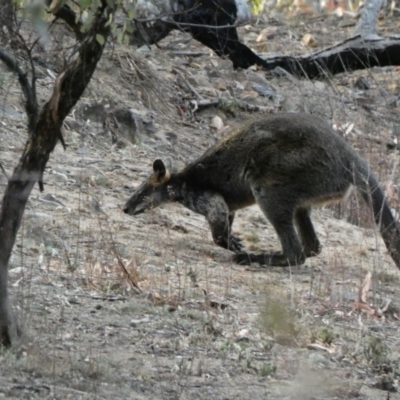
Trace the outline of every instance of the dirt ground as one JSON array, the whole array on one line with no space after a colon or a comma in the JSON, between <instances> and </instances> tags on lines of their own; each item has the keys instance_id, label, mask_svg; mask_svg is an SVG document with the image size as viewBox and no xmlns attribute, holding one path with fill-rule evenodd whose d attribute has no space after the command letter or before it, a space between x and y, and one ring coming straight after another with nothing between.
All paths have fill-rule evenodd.
<instances>
[{"instance_id":1,"label":"dirt ground","mask_svg":"<svg viewBox=\"0 0 400 400\"><path fill-rule=\"evenodd\" d=\"M388 195L394 211L399 211L399 174L397 142L400 134L400 68L379 68L340 75L317 81L298 80L288 75L279 76L256 69L233 71L229 61L220 59L182 33L175 33L155 47L138 49L109 45L86 93L66 121L64 129L67 152L58 145L46 169L44 194L35 189L29 201L10 265L10 287L14 305L24 333L20 343L0 354L0 398L18 399L399 399L400 328L399 274L371 220L370 212L355 194L343 205L316 210L312 216L324 249L321 255L308 260L300 269L243 267L231 263L231 253L215 246L204 218L178 205L168 205L136 218L125 216L120 209L135 187L149 174L153 158L170 156L182 164L194 159L233 127L255 114L284 111L303 111L325 117L371 163ZM284 16L266 13L253 25L240 28L241 38L259 54L303 54L334 44L351 35L356 21L353 16L319 15ZM10 175L27 138L22 99L15 77L0 65L0 162ZM256 206L238 212L233 229L249 249L280 249L276 234ZM61 25L53 29L53 47L37 51L38 91L41 103L47 100L63 61L60 50L71 38ZM388 15L379 23L382 36L399 31L398 17ZM316 47L311 49L301 45L304 34L312 33ZM133 287L121 267L121 261L142 292ZM372 272L370 293L362 282ZM5 189L6 175L0 173L0 193ZM218 106L201 107L205 100L219 102Z\"/></svg>"}]
</instances>

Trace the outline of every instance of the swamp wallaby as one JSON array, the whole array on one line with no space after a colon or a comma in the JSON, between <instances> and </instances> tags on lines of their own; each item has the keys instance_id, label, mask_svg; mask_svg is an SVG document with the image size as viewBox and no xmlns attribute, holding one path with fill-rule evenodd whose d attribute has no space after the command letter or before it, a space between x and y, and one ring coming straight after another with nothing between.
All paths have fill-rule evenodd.
<instances>
[{"instance_id":1,"label":"swamp wallaby","mask_svg":"<svg viewBox=\"0 0 400 400\"><path fill-rule=\"evenodd\" d=\"M379 183L365 161L322 119L309 114L272 114L245 123L208 150L205 154L178 172L173 172L169 163L156 159L153 164L153 173L136 191L124 206L124 213L136 215L167 202L178 202L195 212L204 215L209 223L215 243L236 253L233 259L240 264L255 262L270 266L285 266L303 263L306 257L317 255L322 250L310 218L310 208L345 198L353 186L358 189L367 203L372 207L375 219L388 250L396 265L400 268L400 232ZM235 210L249 206L257 203L278 234L283 252L252 254L244 252L239 239L230 233Z\"/></svg>"}]
</instances>

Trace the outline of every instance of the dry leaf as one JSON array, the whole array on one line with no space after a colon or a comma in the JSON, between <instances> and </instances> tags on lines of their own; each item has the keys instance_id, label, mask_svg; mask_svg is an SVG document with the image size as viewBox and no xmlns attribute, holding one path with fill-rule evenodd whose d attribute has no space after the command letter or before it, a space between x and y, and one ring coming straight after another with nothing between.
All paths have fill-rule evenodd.
<instances>
[{"instance_id":1,"label":"dry leaf","mask_svg":"<svg viewBox=\"0 0 400 400\"><path fill-rule=\"evenodd\" d=\"M244 91L242 97L242 99L254 99L260 96L259 95L256 91Z\"/></svg>"},{"instance_id":2,"label":"dry leaf","mask_svg":"<svg viewBox=\"0 0 400 400\"><path fill-rule=\"evenodd\" d=\"M224 128L224 124L222 119L218 116L214 116L211 121L210 126L211 129L216 131L219 132L223 130Z\"/></svg>"},{"instance_id":3,"label":"dry leaf","mask_svg":"<svg viewBox=\"0 0 400 400\"><path fill-rule=\"evenodd\" d=\"M214 86L217 90L224 91L228 90L227 89L227 87L225 83L219 82Z\"/></svg>"},{"instance_id":4,"label":"dry leaf","mask_svg":"<svg viewBox=\"0 0 400 400\"><path fill-rule=\"evenodd\" d=\"M240 341L248 341L252 339L252 335L251 335L249 330L247 329L241 329L240 331L235 334L235 339L237 342Z\"/></svg>"},{"instance_id":5,"label":"dry leaf","mask_svg":"<svg viewBox=\"0 0 400 400\"><path fill-rule=\"evenodd\" d=\"M262 30L256 40L256 42L258 42L259 44L259 42L267 40L269 31L268 28L266 28Z\"/></svg>"},{"instance_id":6,"label":"dry leaf","mask_svg":"<svg viewBox=\"0 0 400 400\"><path fill-rule=\"evenodd\" d=\"M368 272L359 290L358 300L356 303L356 308L357 310L366 312L366 313L375 318L378 318L382 315L379 313L368 304L367 299L368 292L370 289L372 281L372 276L371 272Z\"/></svg>"},{"instance_id":7,"label":"dry leaf","mask_svg":"<svg viewBox=\"0 0 400 400\"><path fill-rule=\"evenodd\" d=\"M350 134L353 130L355 125L353 124L355 123L348 123L346 124L345 124L343 128L344 134L344 136L346 136Z\"/></svg>"},{"instance_id":8,"label":"dry leaf","mask_svg":"<svg viewBox=\"0 0 400 400\"><path fill-rule=\"evenodd\" d=\"M317 42L313 37L311 34L307 34L302 38L301 43L304 46L306 46L314 48L317 47L318 43Z\"/></svg>"},{"instance_id":9,"label":"dry leaf","mask_svg":"<svg viewBox=\"0 0 400 400\"><path fill-rule=\"evenodd\" d=\"M366 276L362 285L359 290L359 294L358 301L362 303L367 303L367 294L370 289L372 280L372 276L371 272L368 272Z\"/></svg>"},{"instance_id":10,"label":"dry leaf","mask_svg":"<svg viewBox=\"0 0 400 400\"><path fill-rule=\"evenodd\" d=\"M367 304L362 302L356 302L356 309L360 311L364 311L368 314L372 316L377 316L376 311L371 307Z\"/></svg>"},{"instance_id":11,"label":"dry leaf","mask_svg":"<svg viewBox=\"0 0 400 400\"><path fill-rule=\"evenodd\" d=\"M310 350L315 350L324 351L330 354L333 354L334 352L334 351L325 346L319 345L321 344L313 343L312 344L308 344L307 347Z\"/></svg>"}]
</instances>

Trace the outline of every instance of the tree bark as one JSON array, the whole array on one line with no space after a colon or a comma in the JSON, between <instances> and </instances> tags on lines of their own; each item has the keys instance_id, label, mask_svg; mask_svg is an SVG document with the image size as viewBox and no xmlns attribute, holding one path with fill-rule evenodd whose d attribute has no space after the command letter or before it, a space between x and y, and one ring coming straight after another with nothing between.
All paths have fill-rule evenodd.
<instances>
[{"instance_id":1,"label":"tree bark","mask_svg":"<svg viewBox=\"0 0 400 400\"><path fill-rule=\"evenodd\" d=\"M386 0L367 0L364 5L360 13L360 17L357 25L355 29L355 33L365 38L374 39L378 38L378 27L377 23L380 11L384 6L386 4Z\"/></svg>"},{"instance_id":2,"label":"tree bark","mask_svg":"<svg viewBox=\"0 0 400 400\"><path fill-rule=\"evenodd\" d=\"M7 292L8 270L8 264L27 201L35 183L39 182L41 189L43 172L51 154L61 137L61 127L65 118L84 92L101 57L105 44L100 44L96 39L97 34L102 35L105 43L110 33L110 26L105 26L109 15L115 11L104 0L103 5L96 14L92 28L84 37L80 46L77 58L57 78L52 96L39 113L38 117L29 133L29 137L21 158L9 181L4 194L0 214L0 344L9 346L18 330L11 308Z\"/></svg>"}]
</instances>

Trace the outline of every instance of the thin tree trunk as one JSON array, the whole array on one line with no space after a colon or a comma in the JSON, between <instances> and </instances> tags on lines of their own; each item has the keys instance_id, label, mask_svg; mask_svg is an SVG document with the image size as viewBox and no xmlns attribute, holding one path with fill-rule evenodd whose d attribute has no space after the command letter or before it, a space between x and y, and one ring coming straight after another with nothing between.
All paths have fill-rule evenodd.
<instances>
[{"instance_id":1,"label":"thin tree trunk","mask_svg":"<svg viewBox=\"0 0 400 400\"><path fill-rule=\"evenodd\" d=\"M378 33L378 27L377 23L380 11L384 6L387 0L367 0L364 5L361 11L359 20L355 30L356 33L365 39L375 39L379 38Z\"/></svg>"},{"instance_id":2,"label":"thin tree trunk","mask_svg":"<svg viewBox=\"0 0 400 400\"><path fill-rule=\"evenodd\" d=\"M8 271L8 264L27 201L34 185L38 182L41 189L43 188L42 180L43 172L51 154L61 136L61 127L65 118L84 92L101 57L105 44L100 44L95 35L101 35L106 40L110 32L110 27L105 27L108 17L114 10L110 8L105 0L102 8L98 11L91 29L85 36L85 40L81 44L77 59L68 66L64 72L60 74L56 81L52 96L38 115L37 122L29 126L33 125L22 156L9 181L4 195L0 213L0 343L7 346L11 344L14 336L18 331L10 305L7 289ZM0 58L9 66L5 60L3 51ZM21 83L25 95L27 90ZM27 100L26 108L29 115L29 109ZM20 76L20 83L23 76ZM14 69L18 69L16 64Z\"/></svg>"}]
</instances>

